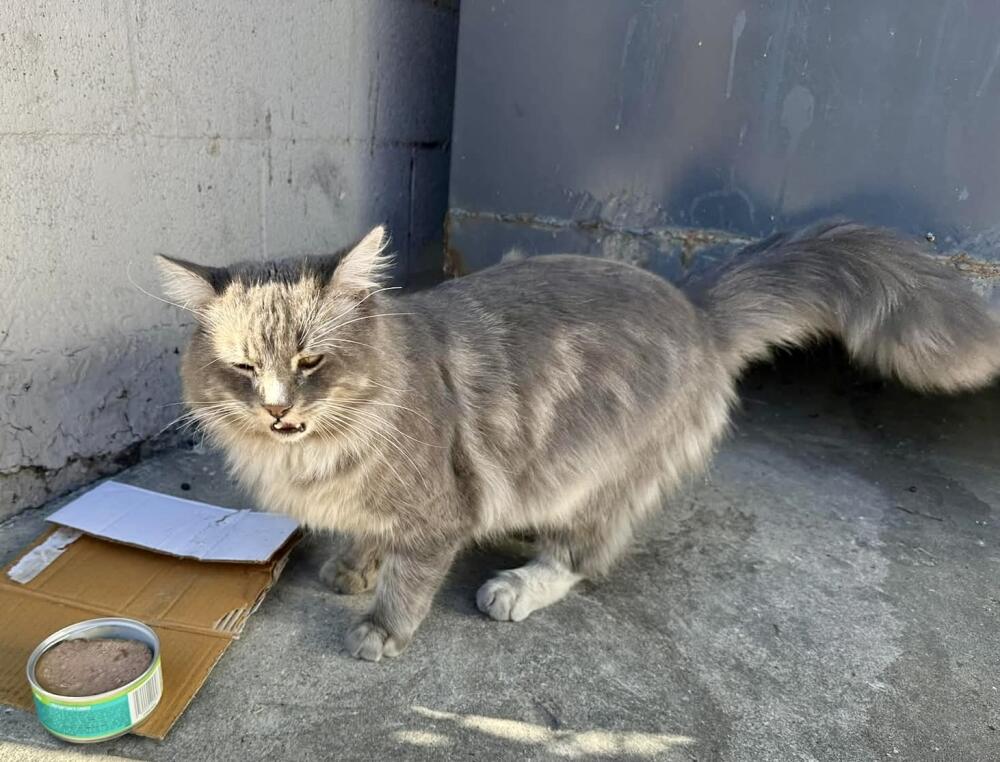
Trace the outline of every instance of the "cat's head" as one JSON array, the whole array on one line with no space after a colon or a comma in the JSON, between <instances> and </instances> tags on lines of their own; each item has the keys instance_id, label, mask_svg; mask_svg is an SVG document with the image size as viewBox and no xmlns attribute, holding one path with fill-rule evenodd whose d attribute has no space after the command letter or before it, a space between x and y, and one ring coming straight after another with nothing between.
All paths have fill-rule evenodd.
<instances>
[{"instance_id":1,"label":"cat's head","mask_svg":"<svg viewBox=\"0 0 1000 762\"><path fill-rule=\"evenodd\" d=\"M209 267L167 257L158 257L165 291L175 304L194 313L198 324L183 361L184 398L191 410L189 421L200 423L210 433L231 437L264 438L289 445L312 436L329 436L362 425L364 413L357 407L374 393L380 327L378 297L392 264L385 251L388 241L384 228L378 226L344 254L274 262L244 263L225 268Z\"/></svg>"}]
</instances>

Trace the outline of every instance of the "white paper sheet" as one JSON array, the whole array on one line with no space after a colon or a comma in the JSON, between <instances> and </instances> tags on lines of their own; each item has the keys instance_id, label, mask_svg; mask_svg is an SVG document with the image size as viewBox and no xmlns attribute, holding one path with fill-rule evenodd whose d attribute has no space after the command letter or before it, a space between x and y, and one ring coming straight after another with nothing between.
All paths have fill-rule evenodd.
<instances>
[{"instance_id":1,"label":"white paper sheet","mask_svg":"<svg viewBox=\"0 0 1000 762\"><path fill-rule=\"evenodd\" d=\"M48 521L93 535L181 557L193 558L201 561L266 562L297 529L297 522L287 517L246 510L234 510L174 497L109 480L71 502L49 517Z\"/></svg>"}]
</instances>

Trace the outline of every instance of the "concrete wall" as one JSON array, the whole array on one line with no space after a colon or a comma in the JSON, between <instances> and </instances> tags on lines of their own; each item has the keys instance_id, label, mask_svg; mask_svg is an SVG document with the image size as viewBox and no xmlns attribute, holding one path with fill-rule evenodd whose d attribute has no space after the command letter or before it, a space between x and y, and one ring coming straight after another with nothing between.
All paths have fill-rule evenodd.
<instances>
[{"instance_id":1,"label":"concrete wall","mask_svg":"<svg viewBox=\"0 0 1000 762\"><path fill-rule=\"evenodd\" d=\"M156 251L213 263L337 249L379 220L389 221L405 276L439 270L441 223L445 212L458 3L409 0L230 0L201 4L190 0L54 1L9 0L0 7L0 517L134 460L139 447L178 413L177 351L190 327L188 317L139 291L159 292L150 259Z\"/></svg>"},{"instance_id":2,"label":"concrete wall","mask_svg":"<svg viewBox=\"0 0 1000 762\"><path fill-rule=\"evenodd\" d=\"M997 4L959 0L698 0L596 0L583 4L569 0L509 0L463 6L458 60L448 250L455 269L476 269L497 260L506 247L518 246L530 254L569 250L628 259L673 276L697 259L692 254L707 243L750 237L837 213L933 237L940 252L968 251L970 271L1000 276L1000 152L997 147L1000 107L1000 18Z\"/></svg>"}]
</instances>

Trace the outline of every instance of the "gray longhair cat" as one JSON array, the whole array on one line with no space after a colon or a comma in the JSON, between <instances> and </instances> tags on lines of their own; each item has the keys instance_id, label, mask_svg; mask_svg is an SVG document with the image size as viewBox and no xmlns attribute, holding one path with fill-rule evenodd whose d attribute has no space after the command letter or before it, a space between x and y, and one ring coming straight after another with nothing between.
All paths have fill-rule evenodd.
<instances>
[{"instance_id":1,"label":"gray longhair cat","mask_svg":"<svg viewBox=\"0 0 1000 762\"><path fill-rule=\"evenodd\" d=\"M183 358L183 382L190 414L224 450L232 471L267 509L289 514L311 529L334 530L351 538L350 547L324 565L320 576L338 593L359 593L375 586L373 606L348 632L347 647L355 657L371 660L398 655L412 638L459 549L478 539L529 530L537 539L537 556L523 567L501 571L478 590L477 607L495 620L518 621L562 598L581 579L602 576L621 555L642 522L682 480L705 465L728 425L740 371L775 346L796 346L830 335L843 341L853 359L919 390L956 391L985 386L1000 372L1000 325L956 271L924 255L918 245L881 230L840 223L769 237L681 289L648 272L612 261L569 255L546 256L508 262L418 293L394 296L384 285L390 268L386 233L380 226L340 255L276 262L250 262L219 269L161 257L165 289L175 301L197 315L197 328Z\"/></svg>"}]
</instances>

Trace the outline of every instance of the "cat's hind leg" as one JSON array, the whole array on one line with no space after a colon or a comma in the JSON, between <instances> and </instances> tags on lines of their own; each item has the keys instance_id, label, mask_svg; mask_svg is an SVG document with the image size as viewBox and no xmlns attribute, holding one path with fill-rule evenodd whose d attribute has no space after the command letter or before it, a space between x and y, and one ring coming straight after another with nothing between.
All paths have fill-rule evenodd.
<instances>
[{"instance_id":1,"label":"cat's hind leg","mask_svg":"<svg viewBox=\"0 0 1000 762\"><path fill-rule=\"evenodd\" d=\"M584 578L556 556L544 553L524 566L501 572L481 586L477 594L477 607L497 621L521 621L534 611L549 605L563 598L576 583Z\"/></svg>"},{"instance_id":2,"label":"cat's hind leg","mask_svg":"<svg viewBox=\"0 0 1000 762\"><path fill-rule=\"evenodd\" d=\"M336 593L348 595L363 593L373 588L376 582L381 559L381 550L373 543L360 538L344 537L340 544L340 550L323 564L320 571L320 580Z\"/></svg>"},{"instance_id":3,"label":"cat's hind leg","mask_svg":"<svg viewBox=\"0 0 1000 762\"><path fill-rule=\"evenodd\" d=\"M582 579L603 576L623 553L632 539L635 527L654 508L660 504L663 494L659 477L649 477L637 482L609 485L595 491L575 513L573 522L565 528L542 530L539 534L540 551L537 557L522 567L500 572L484 584L477 593L477 606L484 613L497 621L521 621L533 612L559 601Z\"/></svg>"}]
</instances>

